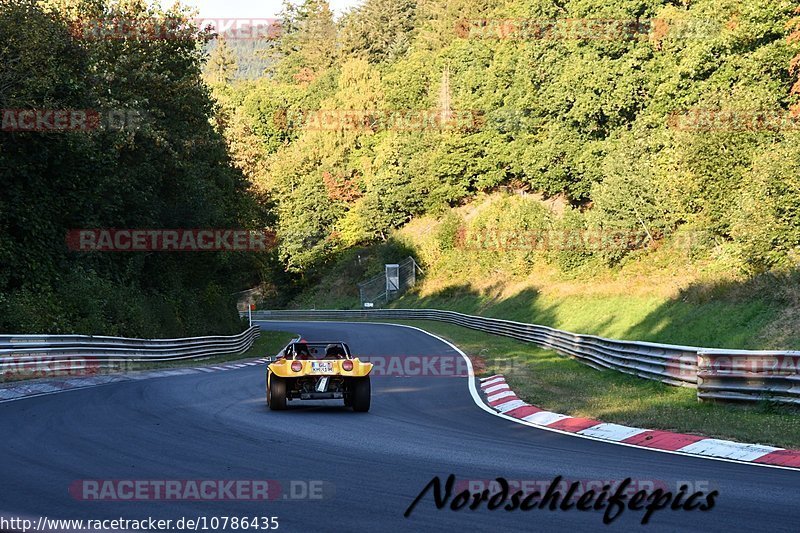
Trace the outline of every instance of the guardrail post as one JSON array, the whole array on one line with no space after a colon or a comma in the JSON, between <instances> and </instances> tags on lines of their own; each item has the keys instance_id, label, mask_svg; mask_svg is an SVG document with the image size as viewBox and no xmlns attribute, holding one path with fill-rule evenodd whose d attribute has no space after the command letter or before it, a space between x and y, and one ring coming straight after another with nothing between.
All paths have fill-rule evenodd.
<instances>
[{"instance_id":1,"label":"guardrail post","mask_svg":"<svg viewBox=\"0 0 800 533\"><path fill-rule=\"evenodd\" d=\"M704 386L705 381L704 376L704 370L707 368L708 362L707 358L701 352L697 352L697 383L696 396L699 403L704 401L702 393Z\"/></svg>"}]
</instances>

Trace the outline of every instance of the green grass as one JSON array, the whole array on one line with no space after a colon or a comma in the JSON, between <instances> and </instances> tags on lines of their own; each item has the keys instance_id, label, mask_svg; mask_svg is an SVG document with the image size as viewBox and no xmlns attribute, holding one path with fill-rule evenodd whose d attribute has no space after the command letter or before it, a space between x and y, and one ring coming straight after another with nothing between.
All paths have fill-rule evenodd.
<instances>
[{"instance_id":1,"label":"green grass","mask_svg":"<svg viewBox=\"0 0 800 533\"><path fill-rule=\"evenodd\" d=\"M559 413L638 427L667 430L746 442L800 449L800 409L766 403L751 405L697 402L695 389L674 387L611 371L598 371L569 358L511 339L490 335L453 325L430 321L395 321L417 326L448 339L472 357L478 356L486 361L484 376L502 372L515 392L528 403Z\"/></svg>"},{"instance_id":2,"label":"green grass","mask_svg":"<svg viewBox=\"0 0 800 533\"><path fill-rule=\"evenodd\" d=\"M578 333L593 334L611 338L699 346L708 348L755 349L796 349L800 344L797 331L779 338L766 333L770 324L781 311L778 305L763 299L717 300L696 302L650 296L579 294L561 298L539 294L533 290L525 290L514 296L497 299L474 293L465 288L458 289L423 298L410 294L394 303L393 307L427 307L544 325Z\"/></svg>"}]
</instances>

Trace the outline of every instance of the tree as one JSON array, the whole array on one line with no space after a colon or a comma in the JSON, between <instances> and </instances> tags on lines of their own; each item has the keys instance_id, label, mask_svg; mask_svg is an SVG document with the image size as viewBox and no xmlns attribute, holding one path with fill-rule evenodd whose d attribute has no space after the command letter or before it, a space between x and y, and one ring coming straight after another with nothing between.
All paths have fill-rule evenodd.
<instances>
[{"instance_id":1,"label":"tree","mask_svg":"<svg viewBox=\"0 0 800 533\"><path fill-rule=\"evenodd\" d=\"M0 331L42 333L76 333L143 336L171 336L238 332L241 325L230 294L256 284L274 265L271 257L232 253L180 254L158 253L110 254L69 251L64 240L69 229L120 228L265 228L273 222L268 198L255 193L246 178L230 164L224 140L210 123L215 105L200 77L207 32L166 39L117 35L107 40L74 32L76 21L90 19L106 25L122 19L137 27L191 26L188 13L177 7L166 11L138 2L102 2L98 0L68 0L50 3L45 7L33 0L0 0L0 53L3 109L90 110L101 118L76 131L54 133L43 131L0 131L0 166L3 178L0 215ZM113 117L126 117L124 122L111 121Z\"/></svg>"},{"instance_id":2,"label":"tree","mask_svg":"<svg viewBox=\"0 0 800 533\"><path fill-rule=\"evenodd\" d=\"M216 40L216 45L212 50L204 68L204 79L211 84L228 84L235 78L238 70L238 66L235 51L229 47L225 38L221 36Z\"/></svg>"},{"instance_id":3,"label":"tree","mask_svg":"<svg viewBox=\"0 0 800 533\"><path fill-rule=\"evenodd\" d=\"M271 69L278 80L306 84L311 83L324 71L333 65L337 56L337 32L328 0L304 0L298 5L287 0L280 15L281 23L281 33L271 54L275 61L275 65Z\"/></svg>"},{"instance_id":4,"label":"tree","mask_svg":"<svg viewBox=\"0 0 800 533\"><path fill-rule=\"evenodd\" d=\"M371 63L378 63L397 60L404 55L413 41L416 18L416 0L367 0L364 4L356 8L347 15L343 23L343 53L355 57L363 57Z\"/></svg>"}]
</instances>

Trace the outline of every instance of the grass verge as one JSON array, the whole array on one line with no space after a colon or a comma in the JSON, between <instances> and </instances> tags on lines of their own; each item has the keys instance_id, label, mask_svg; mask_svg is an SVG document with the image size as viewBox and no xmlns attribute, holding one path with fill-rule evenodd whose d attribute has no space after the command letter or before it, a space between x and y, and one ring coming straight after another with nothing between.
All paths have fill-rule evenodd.
<instances>
[{"instance_id":1,"label":"grass verge","mask_svg":"<svg viewBox=\"0 0 800 533\"><path fill-rule=\"evenodd\" d=\"M479 356L486 361L486 375L502 372L515 392L528 403L559 413L651 429L660 429L724 439L800 449L800 409L765 402L751 405L697 402L695 389L674 387L611 371L597 371L574 360L529 344L444 323L429 321L392 321L416 326L448 339L470 356Z\"/></svg>"}]
</instances>

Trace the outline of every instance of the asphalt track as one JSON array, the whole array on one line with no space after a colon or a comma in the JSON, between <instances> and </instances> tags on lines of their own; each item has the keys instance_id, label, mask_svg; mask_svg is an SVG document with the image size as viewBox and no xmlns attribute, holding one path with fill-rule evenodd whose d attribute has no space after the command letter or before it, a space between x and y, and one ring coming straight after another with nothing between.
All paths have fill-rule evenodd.
<instances>
[{"instance_id":1,"label":"asphalt track","mask_svg":"<svg viewBox=\"0 0 800 533\"><path fill-rule=\"evenodd\" d=\"M264 367L249 367L227 372L181 376L110 385L0 404L0 509L7 514L64 518L170 518L206 516L279 516L281 531L583 531L589 530L696 531L798 531L800 472L721 462L624 447L523 427L487 413L474 404L464 377L383 377L373 379L372 411L362 415L329 402L292 402L286 412L270 412L264 404ZM628 510L608 527L602 523L602 512L532 510L527 512L436 509L431 494L422 500L408 519L402 516L407 507L433 476L453 473L460 479L550 480L559 475L571 480L653 480L674 487L679 480L701 481L720 492L716 505L710 512L661 510L646 526L639 525L643 513ZM185 480L190 479L265 479L323 481L325 498L312 500L167 502L81 501L70 496L68 486L79 479ZM370 356L455 355L451 347L422 332L397 326L360 323L261 322L262 328L298 332L309 340L345 340L354 352Z\"/></svg>"}]
</instances>

